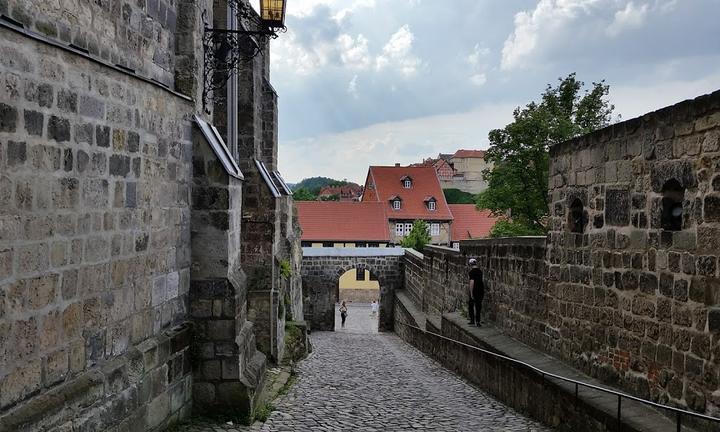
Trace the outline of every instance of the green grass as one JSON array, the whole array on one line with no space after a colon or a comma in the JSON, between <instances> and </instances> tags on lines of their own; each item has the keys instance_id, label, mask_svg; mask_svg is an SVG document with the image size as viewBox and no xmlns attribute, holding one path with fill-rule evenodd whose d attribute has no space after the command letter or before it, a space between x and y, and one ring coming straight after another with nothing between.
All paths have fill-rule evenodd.
<instances>
[{"instance_id":1,"label":"green grass","mask_svg":"<svg viewBox=\"0 0 720 432\"><path fill-rule=\"evenodd\" d=\"M266 422L272 412L276 408L270 403L268 402L258 408L255 413L254 417L255 421Z\"/></svg>"}]
</instances>

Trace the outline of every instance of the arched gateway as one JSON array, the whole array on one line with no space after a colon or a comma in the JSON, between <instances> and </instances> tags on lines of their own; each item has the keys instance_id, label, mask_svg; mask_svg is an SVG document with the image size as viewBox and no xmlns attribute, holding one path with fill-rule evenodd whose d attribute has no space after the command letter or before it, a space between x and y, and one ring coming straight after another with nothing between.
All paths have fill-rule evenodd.
<instances>
[{"instance_id":1,"label":"arched gateway","mask_svg":"<svg viewBox=\"0 0 720 432\"><path fill-rule=\"evenodd\" d=\"M352 269L366 269L379 281L380 312L378 331L391 331L393 327L393 306L395 290L401 287L403 282L402 261L405 249L399 248L319 248L305 247L303 251L302 270L302 279L304 302L304 315L312 330L334 330L335 305L338 300L338 281L343 274Z\"/></svg>"}]
</instances>

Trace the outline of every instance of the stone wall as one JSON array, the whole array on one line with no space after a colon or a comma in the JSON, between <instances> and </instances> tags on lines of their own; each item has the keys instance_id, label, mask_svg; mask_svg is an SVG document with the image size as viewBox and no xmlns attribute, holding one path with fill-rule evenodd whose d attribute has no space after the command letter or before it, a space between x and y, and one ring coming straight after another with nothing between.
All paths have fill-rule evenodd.
<instances>
[{"instance_id":1,"label":"stone wall","mask_svg":"<svg viewBox=\"0 0 720 432\"><path fill-rule=\"evenodd\" d=\"M302 263L302 278L305 313L305 318L313 330L334 330L335 309L339 293L339 278L350 269L358 268L368 270L378 281L380 285L379 295L380 299L379 324L379 331L389 331L393 329L394 291L402 286L402 249L387 248L338 249L332 248L305 248Z\"/></svg>"},{"instance_id":2,"label":"stone wall","mask_svg":"<svg viewBox=\"0 0 720 432\"><path fill-rule=\"evenodd\" d=\"M558 336L552 351L586 370L609 381L615 382L641 396L720 416L720 280L717 275L720 251L720 91L597 131L551 148L550 191L551 229L548 239L548 293L551 297L547 323ZM679 189L678 208L682 215L675 230L663 216L663 198L672 201L672 183ZM570 208L573 202L581 205L586 226L575 230Z\"/></svg>"},{"instance_id":3,"label":"stone wall","mask_svg":"<svg viewBox=\"0 0 720 432\"><path fill-rule=\"evenodd\" d=\"M191 114L196 111L191 99L169 92L166 88L3 27L0 33L0 113L0 328L0 415L7 424L34 430L40 425L100 429L111 424L131 424L140 429L155 429L189 413L190 377L184 335L180 345L173 342L180 331L172 329L186 320L190 273L190 248ZM5 3L17 20L60 40L86 41L90 52L101 55L111 47L101 32L92 32L90 22L120 30L121 14L91 5L62 13L46 2L11 2ZM160 42L146 49L173 49L162 24L132 5L127 16L134 22L149 22ZM73 390L83 403L50 396ZM49 397L58 412L45 406ZM122 42L113 47L119 50L127 48ZM150 68L151 62L136 67Z\"/></svg>"},{"instance_id":4,"label":"stone wall","mask_svg":"<svg viewBox=\"0 0 720 432\"><path fill-rule=\"evenodd\" d=\"M720 91L651 113L558 145L551 149L550 191L551 205L550 232L547 238L491 239L461 242L460 251L426 246L422 259L414 252L405 257L405 287L413 303L431 317L466 308L467 258L477 257L484 272L486 289L483 310L498 328L511 336L551 354L597 378L644 398L714 415L720 414L720 281L718 274L720 239ZM682 190L676 208L683 214L676 231L662 215L663 199L677 196L662 190L672 179Z\"/></svg>"},{"instance_id":5,"label":"stone wall","mask_svg":"<svg viewBox=\"0 0 720 432\"><path fill-rule=\"evenodd\" d=\"M81 0L73 3L41 0L6 0L0 4L0 12L23 24L27 28L64 43L70 43L96 57L114 65L118 64L131 69L141 75L158 81L171 88L173 87L175 70L176 31L178 26L178 1L166 0L144 0L132 2L102 1ZM52 71L52 64L46 63L48 72Z\"/></svg>"}]
</instances>

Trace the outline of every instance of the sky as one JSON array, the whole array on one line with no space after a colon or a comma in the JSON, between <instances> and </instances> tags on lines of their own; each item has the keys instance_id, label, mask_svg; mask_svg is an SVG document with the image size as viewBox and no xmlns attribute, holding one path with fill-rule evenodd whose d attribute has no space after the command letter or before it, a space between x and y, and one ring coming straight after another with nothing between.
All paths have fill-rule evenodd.
<instances>
[{"instance_id":1,"label":"sky","mask_svg":"<svg viewBox=\"0 0 720 432\"><path fill-rule=\"evenodd\" d=\"M615 106L614 119L628 119L720 88L720 0L287 0L286 32L271 43L271 81L279 96L279 169L290 183L312 176L324 176L363 183L369 165L407 164L460 149L487 149L489 131L511 122L513 108L538 99L545 86L573 72L587 84L604 80L610 85L610 100Z\"/></svg>"}]
</instances>

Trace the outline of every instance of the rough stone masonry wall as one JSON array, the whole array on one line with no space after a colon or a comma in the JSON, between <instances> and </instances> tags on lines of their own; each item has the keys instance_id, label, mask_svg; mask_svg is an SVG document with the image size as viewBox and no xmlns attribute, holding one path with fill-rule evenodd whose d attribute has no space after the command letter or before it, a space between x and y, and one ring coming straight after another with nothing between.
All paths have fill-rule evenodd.
<instances>
[{"instance_id":1,"label":"rough stone masonry wall","mask_svg":"<svg viewBox=\"0 0 720 432\"><path fill-rule=\"evenodd\" d=\"M427 246L422 255L414 251L407 251L405 258L405 287L414 303L421 311L439 319L442 313L467 310L469 258L475 257L484 273L485 293L483 304L483 316L494 321L497 326L510 335L544 349L550 336L546 333L547 307L543 280L546 271L545 258L545 237L526 237L521 238L486 239L461 242L460 251L443 247Z\"/></svg>"},{"instance_id":2,"label":"rough stone masonry wall","mask_svg":"<svg viewBox=\"0 0 720 432\"><path fill-rule=\"evenodd\" d=\"M638 395L716 415L720 415L720 280L717 275L720 251L720 91L597 131L551 148L550 192L551 228L548 245L548 324L558 335L553 351L587 371L609 381L614 381ZM682 229L677 231L664 230L661 224L663 186L672 178L685 189L682 204ZM571 233L567 208L576 198L582 203L588 223L583 233Z\"/></svg>"},{"instance_id":3,"label":"rough stone masonry wall","mask_svg":"<svg viewBox=\"0 0 720 432\"><path fill-rule=\"evenodd\" d=\"M136 430L158 428L188 408L190 379L184 343L179 329L170 330L186 318L190 255L189 194L191 148L189 114L195 110L192 103L155 86L7 30L0 30L0 167L0 415L8 425L22 417L30 429L67 422L97 430L111 425L132 424ZM47 407L50 394L83 395L82 403L52 397L50 407L65 403L65 409L57 412ZM10 8L15 11L29 2L11 2ZM63 26L65 14L50 22L54 25ZM95 13L92 5L75 13Z\"/></svg>"},{"instance_id":4,"label":"rough stone masonry wall","mask_svg":"<svg viewBox=\"0 0 720 432\"><path fill-rule=\"evenodd\" d=\"M0 3L0 12L23 24L27 28L65 43L71 43L75 46L88 51L93 56L134 70L141 75L158 81L173 88L175 68L175 36L178 20L178 3L190 3L180 0L95 1L87 0L78 0L73 2L38 0L7 0Z\"/></svg>"}]
</instances>

